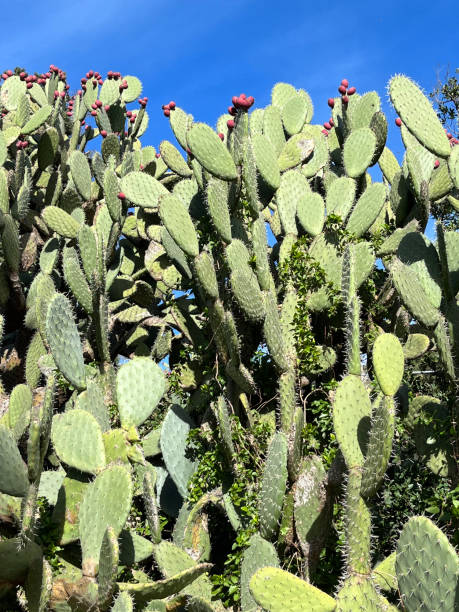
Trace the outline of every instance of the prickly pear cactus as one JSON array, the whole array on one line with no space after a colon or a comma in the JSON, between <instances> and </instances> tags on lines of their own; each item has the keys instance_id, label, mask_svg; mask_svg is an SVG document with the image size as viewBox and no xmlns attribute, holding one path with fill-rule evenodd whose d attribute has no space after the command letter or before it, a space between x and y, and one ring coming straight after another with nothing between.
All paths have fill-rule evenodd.
<instances>
[{"instance_id":1,"label":"prickly pear cactus","mask_svg":"<svg viewBox=\"0 0 459 612\"><path fill-rule=\"evenodd\" d=\"M437 223L435 243L424 234L432 209L458 205L458 157L454 139L447 137L429 102L416 84L399 74L388 87L407 154L399 161L386 145L388 126L377 92L360 93L343 78L336 97L328 99L331 117L323 125L313 124L314 108L307 91L277 82L267 108L255 108L253 96L236 95L213 129L171 101L162 108L175 140L144 147L140 139L151 122L141 83L135 76L89 71L73 95L65 72L53 65L43 74L7 70L1 75L0 98L0 475L0 598L3 609L56 610L356 610L396 610L379 592L398 589L406 610L453 610L457 593L457 554L446 536L425 517L410 518L401 533L395 557L378 548L375 494L383 487L401 431L413 432L419 456L434 476L456 483L458 469L453 459L459 328L458 233ZM444 375L441 401L420 393L405 407L410 363L434 354ZM338 539L346 555L339 569L335 551ZM428 567L412 553L420 549L429 557ZM393 560L375 564L375 556Z\"/></svg>"}]
</instances>

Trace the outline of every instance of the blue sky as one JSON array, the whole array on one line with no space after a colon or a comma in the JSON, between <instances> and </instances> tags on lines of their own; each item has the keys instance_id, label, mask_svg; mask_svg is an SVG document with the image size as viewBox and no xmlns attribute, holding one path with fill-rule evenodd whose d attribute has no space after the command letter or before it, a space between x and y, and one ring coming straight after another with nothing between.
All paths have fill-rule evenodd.
<instances>
[{"instance_id":1,"label":"blue sky","mask_svg":"<svg viewBox=\"0 0 459 612\"><path fill-rule=\"evenodd\" d=\"M77 2L17 0L14 4L14 14L21 17L4 23L0 40L2 70L20 65L31 71L46 71L51 62L67 71L72 90L78 88L80 79L91 67L104 75L109 69L138 76L144 84L143 94L149 97L150 126L142 143L156 145L164 138L174 139L160 106L172 99L200 120L213 125L230 103L232 95L244 92L255 97L255 106L269 104L271 87L280 80L308 90L313 100L316 111L313 121L322 123L329 117L327 98L335 95L340 80L345 77L361 92L377 90L383 99L390 126L389 145L399 158L402 153L398 131L393 122L395 115L387 103L386 86L391 74L404 73L413 78L428 92L435 86L438 71L443 73L449 67L452 73L459 64L459 45L457 31L459 20L459 2L451 0L441 2L390 0L385 2L337 1L311 3L306 1L236 0L225 2L218 0L139 0L133 3L109 0L103 3L85 0Z\"/></svg>"}]
</instances>

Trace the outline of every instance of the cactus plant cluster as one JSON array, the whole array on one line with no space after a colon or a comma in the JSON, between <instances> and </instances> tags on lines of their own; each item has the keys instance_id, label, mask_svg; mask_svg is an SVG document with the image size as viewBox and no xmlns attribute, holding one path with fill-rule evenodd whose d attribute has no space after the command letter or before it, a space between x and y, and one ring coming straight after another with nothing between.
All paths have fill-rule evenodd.
<instances>
[{"instance_id":1,"label":"cactus plant cluster","mask_svg":"<svg viewBox=\"0 0 459 612\"><path fill-rule=\"evenodd\" d=\"M133 76L89 70L73 96L64 71L53 65L44 75L5 70L0 91L0 306L1 312L0 523L0 600L31 610L223 610L225 604L214 595L211 577L219 551L213 548L215 515L222 530L237 535L247 529L247 506L234 500L234 483L241 483L243 460L234 422L245 430L256 459L255 477L242 495L255 495L250 531L234 586L233 609L278 611L451 610L458 606L459 560L446 535L425 516L413 516L403 527L394 553L376 565L371 517L391 459L396 422L414 431L420 456L435 474L457 480L457 466L452 463L459 340L459 235L438 225L435 244L424 235L432 204L447 203L459 211L459 148L447 137L430 104L416 84L403 75L390 80L388 93L397 113L406 152L401 165L386 145L388 126L377 92L360 93L343 78L338 97L327 100L333 116L323 125L313 124L314 104L306 91L285 83L275 84L268 107L254 109L254 97L239 94L213 128L197 120L172 100L162 107L177 144L164 140L157 149L140 143L150 121L141 82ZM399 407L406 361L418 358L428 351L437 352L448 381L449 405L427 395L414 398L403 414ZM328 462L307 448L304 437L311 415L308 397L337 379L331 396L334 453ZM336 592L324 592L313 583L337 505L344 509L344 561ZM203 472L197 447L190 440L196 430L213 433L219 449L220 477L191 503L190 489ZM40 541L40 505L45 499L59 552L53 566ZM270 432L266 450L257 454L252 430L264 422ZM448 423L449 437L431 441L431 421ZM297 575L285 570L289 546L298 550ZM140 510L147 528L143 536L133 528L132 518ZM381 180L371 179L370 167L380 168ZM261 352L266 371L261 373L255 356Z\"/></svg>"}]
</instances>

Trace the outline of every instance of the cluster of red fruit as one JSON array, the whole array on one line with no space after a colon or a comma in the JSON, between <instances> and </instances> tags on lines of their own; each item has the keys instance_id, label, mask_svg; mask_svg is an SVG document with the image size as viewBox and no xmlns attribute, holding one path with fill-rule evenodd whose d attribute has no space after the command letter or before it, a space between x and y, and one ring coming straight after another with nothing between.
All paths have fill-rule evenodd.
<instances>
[{"instance_id":1,"label":"cluster of red fruit","mask_svg":"<svg viewBox=\"0 0 459 612\"><path fill-rule=\"evenodd\" d=\"M334 121L332 117L330 117L330 119L326 122L323 123L324 130L323 128L322 133L326 136L328 136L329 132L334 126Z\"/></svg>"},{"instance_id":2,"label":"cluster of red fruit","mask_svg":"<svg viewBox=\"0 0 459 612\"><path fill-rule=\"evenodd\" d=\"M353 96L356 92L356 88L354 87L350 87L349 89L349 83L347 79L342 79L340 86L338 88L339 93L342 95L342 102L344 105L348 104L349 100L349 96Z\"/></svg>"},{"instance_id":3,"label":"cluster of red fruit","mask_svg":"<svg viewBox=\"0 0 459 612\"><path fill-rule=\"evenodd\" d=\"M102 85L103 83L102 77L101 77L100 73L96 71L91 70L86 73L86 78L82 78L81 80L82 90L86 92L87 84L88 80L92 80L93 87L97 87L97 84Z\"/></svg>"},{"instance_id":4,"label":"cluster of red fruit","mask_svg":"<svg viewBox=\"0 0 459 612\"><path fill-rule=\"evenodd\" d=\"M453 137L453 135L445 129L445 132L449 141L450 141L450 144L452 147L458 144L459 144L459 140L457 138Z\"/></svg>"},{"instance_id":5,"label":"cluster of red fruit","mask_svg":"<svg viewBox=\"0 0 459 612\"><path fill-rule=\"evenodd\" d=\"M175 109L176 108L176 104L175 101L170 101L168 104L164 105L162 105L162 109L164 112L164 116L169 117L170 115L170 111Z\"/></svg>"},{"instance_id":6,"label":"cluster of red fruit","mask_svg":"<svg viewBox=\"0 0 459 612\"><path fill-rule=\"evenodd\" d=\"M19 139L16 143L16 147L18 150L23 149L25 149L28 145L29 143L26 141L20 141Z\"/></svg>"},{"instance_id":7,"label":"cluster of red fruit","mask_svg":"<svg viewBox=\"0 0 459 612\"><path fill-rule=\"evenodd\" d=\"M138 101L139 105L143 108L145 108L147 104L148 100L148 97L143 97L145 98L139 98Z\"/></svg>"},{"instance_id":8,"label":"cluster of red fruit","mask_svg":"<svg viewBox=\"0 0 459 612\"><path fill-rule=\"evenodd\" d=\"M121 78L121 73L119 72L115 72L110 70L110 71L107 72L107 77L110 81L112 79L117 80Z\"/></svg>"},{"instance_id":9,"label":"cluster of red fruit","mask_svg":"<svg viewBox=\"0 0 459 612\"><path fill-rule=\"evenodd\" d=\"M236 116L238 110L243 110L247 111L254 103L254 97L252 96L247 97L243 92L238 96L232 96L232 106L228 106L228 113L233 116ZM235 121L231 119L227 121L227 125L229 129L233 129L235 126ZM221 132L218 136L223 140Z\"/></svg>"},{"instance_id":10,"label":"cluster of red fruit","mask_svg":"<svg viewBox=\"0 0 459 612\"><path fill-rule=\"evenodd\" d=\"M130 123L132 124L135 123L136 117L137 117L137 113L133 113L132 111L127 111L126 114L127 118L128 118Z\"/></svg>"},{"instance_id":11,"label":"cluster of red fruit","mask_svg":"<svg viewBox=\"0 0 459 612\"><path fill-rule=\"evenodd\" d=\"M39 76L35 75L29 75L24 71L20 72L16 75L19 76L20 80L25 81L27 89L31 89L34 83L41 85L45 85L47 79L51 78L53 72L59 76L59 80L64 81L66 80L66 73L58 68L56 65L51 64L48 72L44 73ZM13 70L8 70L1 74L1 78L5 80L14 75ZM67 91L70 87L70 85L66 84L65 88Z\"/></svg>"}]
</instances>

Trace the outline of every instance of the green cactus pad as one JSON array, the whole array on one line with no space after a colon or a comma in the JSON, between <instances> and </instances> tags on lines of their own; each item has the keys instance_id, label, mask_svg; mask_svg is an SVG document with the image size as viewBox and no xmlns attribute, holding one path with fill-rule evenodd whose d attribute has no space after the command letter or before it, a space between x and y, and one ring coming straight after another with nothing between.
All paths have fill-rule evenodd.
<instances>
[{"instance_id":1,"label":"green cactus pad","mask_svg":"<svg viewBox=\"0 0 459 612\"><path fill-rule=\"evenodd\" d=\"M112 527L116 536L118 536L128 516L130 510L132 497L132 483L128 472L123 466L113 465L101 472L87 488L80 506L79 519L79 529L83 560L83 574L90 577L97 575L101 547L105 532L108 526Z\"/></svg>"},{"instance_id":2,"label":"green cactus pad","mask_svg":"<svg viewBox=\"0 0 459 612\"><path fill-rule=\"evenodd\" d=\"M47 310L46 321L46 338L49 344L55 362L62 373L72 385L81 390L85 389L85 373L82 348L78 330L75 323L70 302L63 294L57 294L52 297Z\"/></svg>"},{"instance_id":3,"label":"green cactus pad","mask_svg":"<svg viewBox=\"0 0 459 612\"><path fill-rule=\"evenodd\" d=\"M0 455L2 467L0 471L0 492L17 497L22 497L26 495L29 484L27 467L22 459L12 431L4 426L0 424Z\"/></svg>"},{"instance_id":4,"label":"green cactus pad","mask_svg":"<svg viewBox=\"0 0 459 612\"><path fill-rule=\"evenodd\" d=\"M229 193L228 183L217 179L213 177L209 181L207 187L207 204L212 221L220 237L227 243L231 243L231 224L228 205Z\"/></svg>"},{"instance_id":5,"label":"green cactus pad","mask_svg":"<svg viewBox=\"0 0 459 612\"><path fill-rule=\"evenodd\" d=\"M23 582L26 577L30 567L33 567L34 563L43 559L43 553L41 547L31 540L24 544L20 537L7 539L0 541L0 580L2 584L9 583L13 585Z\"/></svg>"},{"instance_id":6,"label":"green cactus pad","mask_svg":"<svg viewBox=\"0 0 459 612\"><path fill-rule=\"evenodd\" d=\"M263 329L269 352L276 365L282 370L284 371L288 368L285 354L283 331L281 327L277 301L272 291L265 292L264 300L266 313L265 316Z\"/></svg>"},{"instance_id":7,"label":"green cactus pad","mask_svg":"<svg viewBox=\"0 0 459 612\"><path fill-rule=\"evenodd\" d=\"M384 148L378 160L379 165L382 172L387 181L392 184L397 173L400 172L400 166L395 156L389 148L385 147Z\"/></svg>"},{"instance_id":8,"label":"green cactus pad","mask_svg":"<svg viewBox=\"0 0 459 612\"><path fill-rule=\"evenodd\" d=\"M237 178L237 170L230 153L218 136L209 126L203 123L194 123L187 133L187 143L193 154L202 166L212 175L223 180L231 181Z\"/></svg>"},{"instance_id":9,"label":"green cactus pad","mask_svg":"<svg viewBox=\"0 0 459 612\"><path fill-rule=\"evenodd\" d=\"M69 158L69 164L72 177L76 187L81 196L85 201L89 201L91 198L91 169L87 157L80 151L77 150L72 152Z\"/></svg>"},{"instance_id":10,"label":"green cactus pad","mask_svg":"<svg viewBox=\"0 0 459 612\"><path fill-rule=\"evenodd\" d=\"M297 204L298 200L311 190L307 179L299 172L295 170L291 170L282 175L280 185L276 194L276 198L279 214L284 231L287 234L297 235L297 228L295 220L297 209Z\"/></svg>"},{"instance_id":11,"label":"green cactus pad","mask_svg":"<svg viewBox=\"0 0 459 612\"><path fill-rule=\"evenodd\" d=\"M45 612L49 609L48 604L51 595L53 583L53 575L51 565L44 559L35 559L31 564L29 569L24 587L27 599L28 609L31 612Z\"/></svg>"},{"instance_id":12,"label":"green cactus pad","mask_svg":"<svg viewBox=\"0 0 459 612\"><path fill-rule=\"evenodd\" d=\"M122 590L117 597L112 608L111 607L111 612L134 612L134 608L133 601L131 597L128 592Z\"/></svg>"},{"instance_id":13,"label":"green cactus pad","mask_svg":"<svg viewBox=\"0 0 459 612\"><path fill-rule=\"evenodd\" d=\"M191 125L193 121L193 116L188 114L180 108L176 107L173 112L170 113L169 121L173 132L177 140L185 151L187 147L186 134Z\"/></svg>"},{"instance_id":14,"label":"green cactus pad","mask_svg":"<svg viewBox=\"0 0 459 612\"><path fill-rule=\"evenodd\" d=\"M89 485L86 481L86 477L82 475L78 475L80 479L65 477L59 490L55 507L52 516L52 521L53 527L56 527L58 534L59 544L64 545L78 540L79 536L79 509L86 490Z\"/></svg>"},{"instance_id":15,"label":"green cactus pad","mask_svg":"<svg viewBox=\"0 0 459 612\"><path fill-rule=\"evenodd\" d=\"M49 105L45 105L36 111L30 118L21 128L21 133L26 135L30 134L36 130L40 127L47 121L50 116L53 108Z\"/></svg>"},{"instance_id":16,"label":"green cactus pad","mask_svg":"<svg viewBox=\"0 0 459 612\"><path fill-rule=\"evenodd\" d=\"M310 584L283 570L271 567L264 567L255 572L250 581L249 588L255 600L261 607L269 612L306 612L333 612L337 606L334 599Z\"/></svg>"},{"instance_id":17,"label":"green cactus pad","mask_svg":"<svg viewBox=\"0 0 459 612\"><path fill-rule=\"evenodd\" d=\"M364 465L364 456L362 450L365 447L371 412L371 403L367 391L359 377L352 375L348 375L340 382L336 391L333 403L333 419L335 433L348 468Z\"/></svg>"},{"instance_id":18,"label":"green cactus pad","mask_svg":"<svg viewBox=\"0 0 459 612\"><path fill-rule=\"evenodd\" d=\"M262 478L259 499L259 527L261 536L267 539L271 539L276 535L282 509L287 479L287 439L284 433L277 432L272 439L267 452L267 456Z\"/></svg>"},{"instance_id":19,"label":"green cactus pad","mask_svg":"<svg viewBox=\"0 0 459 612\"><path fill-rule=\"evenodd\" d=\"M350 117L351 129L354 130L364 127L369 127L374 114L380 111L381 103L379 96L376 91L372 91L360 96L350 109Z\"/></svg>"},{"instance_id":20,"label":"green cactus pad","mask_svg":"<svg viewBox=\"0 0 459 612\"><path fill-rule=\"evenodd\" d=\"M308 106L307 101L304 96L297 93L289 99L282 108L281 113L282 120L285 130L288 135L292 135L300 132L306 120L308 112Z\"/></svg>"},{"instance_id":21,"label":"green cactus pad","mask_svg":"<svg viewBox=\"0 0 459 612\"><path fill-rule=\"evenodd\" d=\"M410 79L403 75L399 75L392 78L389 84L389 94L392 102L403 123L429 151L442 157L449 157L451 150L450 145L443 128L431 104L418 86Z\"/></svg>"},{"instance_id":22,"label":"green cactus pad","mask_svg":"<svg viewBox=\"0 0 459 612\"><path fill-rule=\"evenodd\" d=\"M425 325L429 327L434 327L440 319L440 313L431 303L415 271L397 259L391 263L390 269L393 281L399 295L406 306L413 316Z\"/></svg>"},{"instance_id":23,"label":"green cactus pad","mask_svg":"<svg viewBox=\"0 0 459 612\"><path fill-rule=\"evenodd\" d=\"M301 466L299 475L296 481L294 492L294 512L295 528L304 557L312 568L317 562L325 540L328 526L329 517L326 488L326 473L320 458L312 455L305 460Z\"/></svg>"},{"instance_id":24,"label":"green cactus pad","mask_svg":"<svg viewBox=\"0 0 459 612\"><path fill-rule=\"evenodd\" d=\"M155 178L144 172L136 171L129 173L122 177L121 182L121 190L133 204L146 208L156 208L158 205L158 200L160 196L169 194L166 188Z\"/></svg>"},{"instance_id":25,"label":"green cactus pad","mask_svg":"<svg viewBox=\"0 0 459 612\"><path fill-rule=\"evenodd\" d=\"M270 141L263 134L256 134L252 136L252 145L256 163L257 169L264 182L272 189L275 190L279 187L280 181L280 174L276 151Z\"/></svg>"},{"instance_id":26,"label":"green cactus pad","mask_svg":"<svg viewBox=\"0 0 459 612\"><path fill-rule=\"evenodd\" d=\"M201 567L205 568L204 571L210 568L209 564L202 564L200 566L184 551L170 542L163 541L154 548L154 556L157 564L161 572L166 579L170 579L180 573ZM211 600L211 594L212 586L207 576L200 576L197 580L181 589L183 593L202 598L209 601Z\"/></svg>"},{"instance_id":27,"label":"green cactus pad","mask_svg":"<svg viewBox=\"0 0 459 612\"><path fill-rule=\"evenodd\" d=\"M414 359L420 356L426 352L430 344L430 338L424 334L418 333L414 333L409 335L403 347L403 351L405 359Z\"/></svg>"},{"instance_id":28,"label":"green cactus pad","mask_svg":"<svg viewBox=\"0 0 459 612\"><path fill-rule=\"evenodd\" d=\"M14 387L11 393L8 410L8 417L9 425L17 442L20 439L28 426L30 421L30 413L32 406L32 391L26 384L19 384Z\"/></svg>"},{"instance_id":29,"label":"green cactus pad","mask_svg":"<svg viewBox=\"0 0 459 612\"><path fill-rule=\"evenodd\" d=\"M232 272L230 276L231 287L237 302L244 313L250 320L257 321L263 320L265 315L265 310L263 296L259 286L258 281L256 276L249 266L242 266Z\"/></svg>"},{"instance_id":30,"label":"green cactus pad","mask_svg":"<svg viewBox=\"0 0 459 612\"><path fill-rule=\"evenodd\" d=\"M185 206L179 199L172 195L168 195L160 198L159 212L164 225L175 241L189 256L194 257L198 255L199 251L199 247L197 234L190 216Z\"/></svg>"},{"instance_id":31,"label":"green cactus pad","mask_svg":"<svg viewBox=\"0 0 459 612\"><path fill-rule=\"evenodd\" d=\"M263 134L271 143L274 148L277 155L280 155L286 140L284 132L280 109L273 105L265 107L263 115Z\"/></svg>"},{"instance_id":32,"label":"green cactus pad","mask_svg":"<svg viewBox=\"0 0 459 612\"><path fill-rule=\"evenodd\" d=\"M166 140L161 142L159 147L162 158L169 168L178 175L186 178L192 176L192 171L187 164L178 150L173 144Z\"/></svg>"},{"instance_id":33,"label":"green cactus pad","mask_svg":"<svg viewBox=\"0 0 459 612\"><path fill-rule=\"evenodd\" d=\"M179 405L173 405L168 411L163 423L161 433L160 444L165 464L180 494L185 498L188 492L187 485L197 466L196 462L191 460L186 456L187 440L188 433L194 424L188 414Z\"/></svg>"},{"instance_id":34,"label":"green cactus pad","mask_svg":"<svg viewBox=\"0 0 459 612\"><path fill-rule=\"evenodd\" d=\"M258 534L254 534L251 538L248 548L245 550L242 558L241 569L241 608L242 612L249 612L257 609L257 603L252 596L249 589L249 584L250 580L257 570L267 566L274 567L279 567L279 560L276 550L272 544L264 539Z\"/></svg>"},{"instance_id":35,"label":"green cactus pad","mask_svg":"<svg viewBox=\"0 0 459 612\"><path fill-rule=\"evenodd\" d=\"M70 288L75 298L78 302L85 310L89 314L93 314L93 306L91 290L84 274L80 266L78 255L76 249L72 247L65 247L63 251L62 261L63 267L64 278L67 284Z\"/></svg>"},{"instance_id":36,"label":"green cactus pad","mask_svg":"<svg viewBox=\"0 0 459 612\"><path fill-rule=\"evenodd\" d=\"M304 230L311 235L314 236L318 235L322 230L325 219L325 203L322 197L319 193L308 191L297 201L297 216L300 223Z\"/></svg>"},{"instance_id":37,"label":"green cactus pad","mask_svg":"<svg viewBox=\"0 0 459 612\"><path fill-rule=\"evenodd\" d=\"M380 597L376 589L371 580L363 576L350 576L344 583L337 595L336 602L336 612L382 612L383 609L380 604Z\"/></svg>"},{"instance_id":38,"label":"green cactus pad","mask_svg":"<svg viewBox=\"0 0 459 612\"><path fill-rule=\"evenodd\" d=\"M277 161L278 168L282 172L297 167L309 158L312 159L310 156L315 150L319 155L320 147L316 147L314 140L302 133L292 136L284 145ZM310 162L308 161L307 167L309 168Z\"/></svg>"},{"instance_id":39,"label":"green cactus pad","mask_svg":"<svg viewBox=\"0 0 459 612\"><path fill-rule=\"evenodd\" d=\"M356 181L347 177L339 177L331 183L330 187L327 189L326 202L327 215L332 214L339 215L344 222L353 205L356 191Z\"/></svg>"},{"instance_id":40,"label":"green cactus pad","mask_svg":"<svg viewBox=\"0 0 459 612\"><path fill-rule=\"evenodd\" d=\"M297 91L293 85L287 83L279 82L274 85L271 92L271 101L272 105L277 107L281 110L289 100L293 98L297 95Z\"/></svg>"},{"instance_id":41,"label":"green cactus pad","mask_svg":"<svg viewBox=\"0 0 459 612\"><path fill-rule=\"evenodd\" d=\"M163 580L135 584L129 583L116 583L121 593L131 593L138 604L141 605L151 600L162 599L173 595L185 590L189 592L191 585L212 568L212 564L201 564L183 570L174 575Z\"/></svg>"},{"instance_id":42,"label":"green cactus pad","mask_svg":"<svg viewBox=\"0 0 459 612\"><path fill-rule=\"evenodd\" d=\"M371 226L377 218L384 205L386 194L386 189L382 183L371 183L358 200L346 224L346 229L357 237L362 236Z\"/></svg>"},{"instance_id":43,"label":"green cactus pad","mask_svg":"<svg viewBox=\"0 0 459 612\"><path fill-rule=\"evenodd\" d=\"M62 209L55 206L48 206L43 209L42 213L42 217L47 225L54 231L60 235L69 238L75 238L78 234L80 228L80 224L77 220Z\"/></svg>"},{"instance_id":44,"label":"green cactus pad","mask_svg":"<svg viewBox=\"0 0 459 612\"><path fill-rule=\"evenodd\" d=\"M379 396L374 401L371 419L371 425L362 476L361 489L360 491L362 496L368 498L374 495L379 487L386 471L392 449L392 442L394 433L395 419L395 407L393 399L389 396L383 397Z\"/></svg>"},{"instance_id":45,"label":"green cactus pad","mask_svg":"<svg viewBox=\"0 0 459 612\"><path fill-rule=\"evenodd\" d=\"M27 384L32 388L37 387L41 377L41 372L38 366L38 360L47 353L47 351L39 332L37 331L32 338L27 351L25 366L25 375Z\"/></svg>"},{"instance_id":46,"label":"green cactus pad","mask_svg":"<svg viewBox=\"0 0 459 612\"><path fill-rule=\"evenodd\" d=\"M159 402L165 390L165 382L164 375L160 367L153 361L146 357L137 357L119 367L117 375L116 384L119 412L122 426L127 429L133 425L137 426L143 423L150 415Z\"/></svg>"},{"instance_id":47,"label":"green cactus pad","mask_svg":"<svg viewBox=\"0 0 459 612\"><path fill-rule=\"evenodd\" d=\"M197 276L201 285L208 296L214 299L218 298L218 284L213 260L209 253L203 251L194 259L194 264Z\"/></svg>"},{"instance_id":48,"label":"green cactus pad","mask_svg":"<svg viewBox=\"0 0 459 612\"><path fill-rule=\"evenodd\" d=\"M16 110L19 101L26 92L26 85L25 81L21 80L19 76L15 75L8 78L8 80L4 82L0 89L0 99L2 104L6 109L8 111L12 111Z\"/></svg>"},{"instance_id":49,"label":"green cactus pad","mask_svg":"<svg viewBox=\"0 0 459 612\"><path fill-rule=\"evenodd\" d=\"M79 409L75 409L64 413L58 414L53 417L51 436L56 453L64 463L81 471L95 474L105 466L105 454L101 430L96 420L89 412Z\"/></svg>"},{"instance_id":50,"label":"green cactus pad","mask_svg":"<svg viewBox=\"0 0 459 612\"><path fill-rule=\"evenodd\" d=\"M375 134L370 128L362 127L351 132L344 142L343 151L343 162L347 175L352 178L357 178L364 174L365 170L369 167L375 153L377 143Z\"/></svg>"},{"instance_id":51,"label":"green cactus pad","mask_svg":"<svg viewBox=\"0 0 459 612\"><path fill-rule=\"evenodd\" d=\"M104 610L108 609L113 597L116 586L116 581L119 559L119 547L117 535L111 526L108 526L104 535L100 551L98 582L98 593L97 598L99 609Z\"/></svg>"},{"instance_id":52,"label":"green cactus pad","mask_svg":"<svg viewBox=\"0 0 459 612\"><path fill-rule=\"evenodd\" d=\"M449 612L456 609L459 580L459 558L454 549L440 529L426 517L418 516L410 519L403 527L397 546L397 551L395 565L399 587L403 603L406 608L407 612L421 612L434 610L440 612Z\"/></svg>"},{"instance_id":53,"label":"green cactus pad","mask_svg":"<svg viewBox=\"0 0 459 612\"><path fill-rule=\"evenodd\" d=\"M396 550L387 557L381 561L373 568L372 575L373 582L383 591L398 590L398 585L395 567L396 555Z\"/></svg>"},{"instance_id":54,"label":"green cactus pad","mask_svg":"<svg viewBox=\"0 0 459 612\"><path fill-rule=\"evenodd\" d=\"M404 358L403 349L397 337L392 334L385 333L378 336L373 347L373 363L375 375L382 390L385 395L392 396L396 393L401 383L404 371Z\"/></svg>"}]
</instances>

